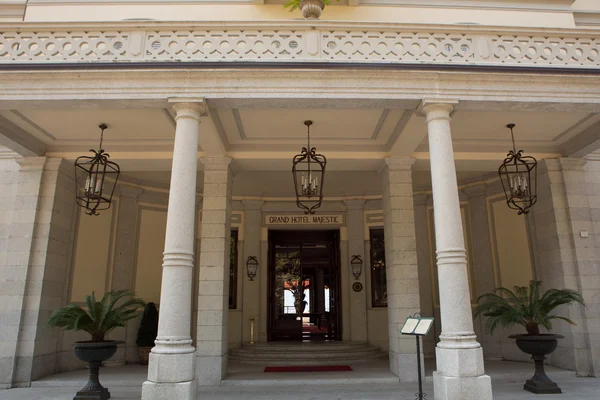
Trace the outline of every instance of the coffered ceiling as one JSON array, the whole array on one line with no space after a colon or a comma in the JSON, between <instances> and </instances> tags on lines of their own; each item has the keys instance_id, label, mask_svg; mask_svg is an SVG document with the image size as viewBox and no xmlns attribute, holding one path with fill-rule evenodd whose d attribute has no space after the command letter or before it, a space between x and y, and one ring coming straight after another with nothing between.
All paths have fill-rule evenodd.
<instances>
[{"instance_id":1,"label":"coffered ceiling","mask_svg":"<svg viewBox=\"0 0 600 400\"><path fill-rule=\"evenodd\" d=\"M306 128L302 121L309 119L314 122L311 128L311 144L328 157L328 169L334 171L376 171L384 158L393 154L411 156L418 159L415 170L428 170L428 148L425 119L417 114L415 101L384 102L372 100L339 103L316 100L312 102L284 101L221 100L209 103L209 114L202 118L200 130L200 155L220 149L233 158L235 167L241 171L287 171L291 166L291 157L306 145ZM62 108L20 108L0 111L0 144L17 151L28 148L31 154L44 154L72 159L98 145L101 122L110 126L105 133L104 148L127 171L170 171L176 122L172 111L164 108L136 107L133 101L129 107L111 108L94 103ZM496 108L475 110L473 105L464 106L460 103L452 116L452 131L458 171L493 171L504 154L511 148L510 133L505 127L507 123L516 123L515 138L519 148L543 158L564 155L584 155L598 149L600 140L600 114L578 111L554 111L550 108L525 108L521 110Z\"/></svg>"}]
</instances>

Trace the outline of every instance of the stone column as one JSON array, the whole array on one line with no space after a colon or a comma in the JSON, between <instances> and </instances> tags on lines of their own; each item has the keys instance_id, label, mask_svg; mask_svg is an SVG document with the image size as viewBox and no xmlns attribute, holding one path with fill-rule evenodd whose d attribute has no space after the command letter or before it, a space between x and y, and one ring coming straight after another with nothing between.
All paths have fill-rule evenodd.
<instances>
[{"instance_id":1,"label":"stone column","mask_svg":"<svg viewBox=\"0 0 600 400\"><path fill-rule=\"evenodd\" d=\"M146 400L171 399L196 399L195 349L192 345L191 332L192 282L193 275L196 190L196 183L198 164L198 139L200 119L202 108L199 103L176 103L174 107L176 114L176 129L169 197L161 290L159 327L155 345L150 355L148 371L148 380L143 384L142 399Z\"/></svg>"},{"instance_id":2,"label":"stone column","mask_svg":"<svg viewBox=\"0 0 600 400\"><path fill-rule=\"evenodd\" d=\"M391 372L398 376L401 382L417 381L417 360L415 341L414 337L402 335L399 332L407 318L420 310L419 288L414 218L413 193L411 170L414 159L406 157L391 157L385 159L385 163L382 173L385 247L386 253L386 272L388 307L389 356Z\"/></svg>"},{"instance_id":3,"label":"stone column","mask_svg":"<svg viewBox=\"0 0 600 400\"><path fill-rule=\"evenodd\" d=\"M245 219L244 225L245 233L244 247L242 255L243 272L239 277L243 282L242 286L243 290L242 323L242 342L250 342L250 318L259 318L260 306L260 282L262 271L258 267L256 276L252 282L247 276L246 260L251 256L256 257L260 263L262 258L260 252L260 242L262 219L261 207L264 201L256 200L243 200ZM259 332L259 326L260 320L255 320L255 342L258 342Z\"/></svg>"},{"instance_id":4,"label":"stone column","mask_svg":"<svg viewBox=\"0 0 600 400\"><path fill-rule=\"evenodd\" d=\"M143 189L131 186L124 185L120 185L119 190L118 204L117 227L115 242L115 250L111 289L125 289L134 290L134 282L132 282L136 245L135 239L137 228L137 197L143 193ZM129 321L125 328L114 331L111 335L111 339L125 341L124 348L120 346L113 359L118 359L130 361L138 361L137 346L135 342L137 337L137 331L140 322L141 316Z\"/></svg>"},{"instance_id":5,"label":"stone column","mask_svg":"<svg viewBox=\"0 0 600 400\"><path fill-rule=\"evenodd\" d=\"M227 373L227 363L228 341L227 333L228 325L228 298L231 231L230 233L232 176L230 165L231 159L226 157L204 157L202 161L204 168L203 204L201 234L201 248L199 268L198 308L197 337L197 368L198 384L202 386L220 386L221 381Z\"/></svg>"},{"instance_id":6,"label":"stone column","mask_svg":"<svg viewBox=\"0 0 600 400\"><path fill-rule=\"evenodd\" d=\"M370 255L364 252L364 219L363 208L366 200L344 200L347 209L348 243L348 255L350 262L355 254L360 256L363 261L362 272L360 277L356 281L354 275L350 275L350 285L355 282L360 282L366 289L366 276L370 272L367 266L366 258ZM367 290L363 290L359 292L355 292L349 287L350 297L351 333L351 341L364 342L368 341L367 300ZM348 266L352 272L351 264Z\"/></svg>"},{"instance_id":7,"label":"stone column","mask_svg":"<svg viewBox=\"0 0 600 400\"><path fill-rule=\"evenodd\" d=\"M425 116L428 130L434 212L441 320L442 331L436 350L437 371L434 372L434 391L436 400L474 399L483 400L492 400L491 379L484 374L483 351L474 334L467 270L467 260L463 233L450 126L452 105L423 101L420 107Z\"/></svg>"}]
</instances>

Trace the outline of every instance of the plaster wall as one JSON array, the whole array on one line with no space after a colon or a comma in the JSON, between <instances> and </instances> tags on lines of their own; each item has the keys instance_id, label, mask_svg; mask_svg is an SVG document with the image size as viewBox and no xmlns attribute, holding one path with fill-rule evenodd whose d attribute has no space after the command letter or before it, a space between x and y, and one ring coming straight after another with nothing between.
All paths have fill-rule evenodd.
<instances>
[{"instance_id":1,"label":"plaster wall","mask_svg":"<svg viewBox=\"0 0 600 400\"><path fill-rule=\"evenodd\" d=\"M29 2L24 20L28 22L45 22L49 21L68 22L91 21L102 22L138 19L143 20L176 21L253 21L304 20L298 10L291 13L280 4L263 5L243 4L201 4L201 2L183 4L179 3L166 5L152 3L136 4L132 2L123 4L55 2ZM546 9L539 8L523 9L508 5L500 6L496 8L485 8L485 2L481 2L483 7L447 7L436 5L421 7L413 5L394 6L394 4L349 6L335 4L326 7L321 20L339 21L374 22L387 22L411 24L470 24L496 26L529 27L575 27L573 15L564 8Z\"/></svg>"}]
</instances>

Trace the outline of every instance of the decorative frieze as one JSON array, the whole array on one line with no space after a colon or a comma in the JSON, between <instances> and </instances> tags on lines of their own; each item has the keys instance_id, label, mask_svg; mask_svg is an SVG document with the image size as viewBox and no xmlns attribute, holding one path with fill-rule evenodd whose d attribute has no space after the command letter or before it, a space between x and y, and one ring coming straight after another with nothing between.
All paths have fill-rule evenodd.
<instances>
[{"instance_id":1,"label":"decorative frieze","mask_svg":"<svg viewBox=\"0 0 600 400\"><path fill-rule=\"evenodd\" d=\"M188 62L241 61L248 62L351 62L355 63L378 62L397 64L418 64L422 63L452 65L507 66L590 68L600 66L600 51L599 40L592 30L543 32L529 30L519 31L506 31L451 27L443 28L421 26L417 27L391 24L363 27L356 24L337 24L318 21L308 25L293 23L282 23L277 27L267 24L240 24L236 26L214 24L186 27L152 23L134 27L124 24L102 30L97 26L69 28L58 26L28 27L24 25L12 25L0 33L0 63L41 63Z\"/></svg>"}]
</instances>

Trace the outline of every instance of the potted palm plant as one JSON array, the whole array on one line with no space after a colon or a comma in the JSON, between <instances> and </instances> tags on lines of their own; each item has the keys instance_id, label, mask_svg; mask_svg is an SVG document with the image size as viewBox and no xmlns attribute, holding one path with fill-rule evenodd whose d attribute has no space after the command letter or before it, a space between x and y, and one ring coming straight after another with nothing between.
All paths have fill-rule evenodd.
<instances>
[{"instance_id":1,"label":"potted palm plant","mask_svg":"<svg viewBox=\"0 0 600 400\"><path fill-rule=\"evenodd\" d=\"M106 340L106 335L118 327L124 327L127 322L139 314L139 308L144 306L144 301L134 298L131 292L127 290L114 290L104 294L101 300L97 301L94 293L85 297L85 309L77 304L70 304L55 311L50 317L47 323L48 327L58 327L66 330L85 331L91 335L91 340L74 342L74 352L77 358L89 364L89 380L85 387L76 393L74 400L86 399L103 400L110 398L110 392L100 384L98 377L100 367L103 361L107 360L117 352L117 345L122 342L111 340Z\"/></svg>"},{"instance_id":2,"label":"potted palm plant","mask_svg":"<svg viewBox=\"0 0 600 400\"><path fill-rule=\"evenodd\" d=\"M485 324L486 328L491 334L498 326L509 327L516 325L522 325L528 333L512 335L509 337L516 339L517 347L526 354L530 354L535 364L535 372L532 378L526 381L524 389L537 394L561 393L561 388L546 375L544 368L545 356L553 352L557 347L558 339L565 338L561 335L540 332L540 326L551 332L553 320L562 320L574 326L576 324L568 318L558 315L554 311L558 306L577 303L584 305L583 298L579 292L569 289L550 289L543 294L540 293L541 281L531 280L528 287L522 286L515 286L514 291L501 287L495 289L493 293L484 294L477 299L478 304L475 310L475 316L481 315L487 318Z\"/></svg>"},{"instance_id":3,"label":"potted palm plant","mask_svg":"<svg viewBox=\"0 0 600 400\"><path fill-rule=\"evenodd\" d=\"M147 365L149 360L149 355L151 350L154 346L158 331L158 324L159 314L155 303L151 302L146 304L140 325L137 335L136 343L138 347L138 352L140 359L140 363L143 365Z\"/></svg>"}]
</instances>

